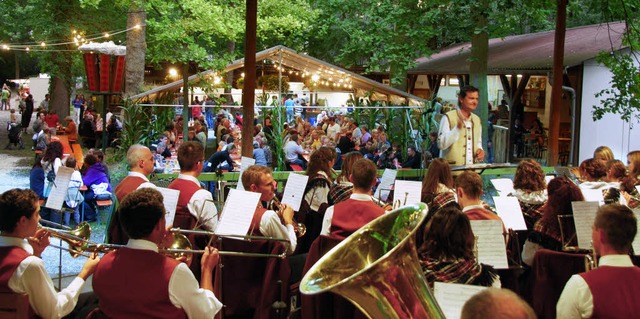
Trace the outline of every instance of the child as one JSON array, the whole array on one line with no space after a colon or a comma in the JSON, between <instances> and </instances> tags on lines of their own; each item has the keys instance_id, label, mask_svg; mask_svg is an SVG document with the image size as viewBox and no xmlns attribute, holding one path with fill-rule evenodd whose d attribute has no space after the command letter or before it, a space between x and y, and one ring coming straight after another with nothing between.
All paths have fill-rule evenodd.
<instances>
[{"instance_id":1,"label":"child","mask_svg":"<svg viewBox=\"0 0 640 319\"><path fill-rule=\"evenodd\" d=\"M11 108L10 113L10 123L13 123L11 124L17 123L17 115L15 113L15 109Z\"/></svg>"}]
</instances>

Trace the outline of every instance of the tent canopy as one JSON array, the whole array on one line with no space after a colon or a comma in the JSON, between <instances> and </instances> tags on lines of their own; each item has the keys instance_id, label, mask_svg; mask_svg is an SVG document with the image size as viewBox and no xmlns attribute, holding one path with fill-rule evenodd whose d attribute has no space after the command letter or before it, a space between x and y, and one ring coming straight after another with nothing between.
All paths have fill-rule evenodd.
<instances>
[{"instance_id":1,"label":"tent canopy","mask_svg":"<svg viewBox=\"0 0 640 319\"><path fill-rule=\"evenodd\" d=\"M416 96L370 79L302 53L297 52L284 46L277 46L256 53L256 61L269 60L278 65L301 72L310 77L317 77L319 81L326 81L333 84L337 91L353 91L356 97L362 97L369 92L373 92L369 99L376 101L386 101L388 105L399 105L420 106L424 105L425 100ZM182 87L183 79L176 81L130 97L130 99L139 99L147 97L152 100L156 93L168 90L175 90ZM220 73L227 73L244 67L244 58L233 61ZM206 76L219 73L213 70L208 70L188 77L189 82ZM325 92L323 89L318 91Z\"/></svg>"}]
</instances>

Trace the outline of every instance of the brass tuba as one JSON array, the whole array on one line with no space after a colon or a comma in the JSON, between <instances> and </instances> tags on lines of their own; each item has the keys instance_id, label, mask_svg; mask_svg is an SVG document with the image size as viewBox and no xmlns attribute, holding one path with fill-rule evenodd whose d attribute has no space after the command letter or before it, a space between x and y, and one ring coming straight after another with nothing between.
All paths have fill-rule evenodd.
<instances>
[{"instance_id":1,"label":"brass tuba","mask_svg":"<svg viewBox=\"0 0 640 319\"><path fill-rule=\"evenodd\" d=\"M388 213L371 222L344 240L321 258L306 274L300 284L300 291L304 294L316 294L330 291L345 297L370 318L444 318L444 314L438 305L427 284L420 266L415 245L415 232L427 214L427 206L423 202L413 205L405 206Z\"/></svg>"}]
</instances>

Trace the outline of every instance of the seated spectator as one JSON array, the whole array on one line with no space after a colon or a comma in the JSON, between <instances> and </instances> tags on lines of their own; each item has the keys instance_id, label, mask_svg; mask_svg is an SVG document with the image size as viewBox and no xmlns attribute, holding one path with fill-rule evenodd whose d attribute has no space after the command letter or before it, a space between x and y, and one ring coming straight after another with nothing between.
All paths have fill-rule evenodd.
<instances>
[{"instance_id":1,"label":"seated spectator","mask_svg":"<svg viewBox=\"0 0 640 319\"><path fill-rule=\"evenodd\" d=\"M44 199L45 175L41 160L42 160L42 155L38 154L30 172L30 189L35 192L39 199Z\"/></svg>"},{"instance_id":2,"label":"seated spectator","mask_svg":"<svg viewBox=\"0 0 640 319\"><path fill-rule=\"evenodd\" d=\"M266 166L267 166L267 162L264 151L261 147L260 149L260 144L259 142L254 140L253 145L253 157L255 160L255 165Z\"/></svg>"},{"instance_id":3,"label":"seated spectator","mask_svg":"<svg viewBox=\"0 0 640 319\"><path fill-rule=\"evenodd\" d=\"M112 189L105 171L104 168L95 155L91 154L87 154L84 160L84 164L87 168L83 177L83 182L87 187L88 189L85 194L84 210L85 220L90 221L94 221L97 219L96 210L96 200L104 200L111 199L111 195Z\"/></svg>"},{"instance_id":4,"label":"seated spectator","mask_svg":"<svg viewBox=\"0 0 640 319\"><path fill-rule=\"evenodd\" d=\"M474 247L475 239L468 216L455 207L449 206L437 212L429 222L424 231L423 243L419 249L420 263L428 284L432 287L435 281L450 283L467 284L500 288L501 284L496 271L490 266L479 263L474 254Z\"/></svg>"},{"instance_id":5,"label":"seated spectator","mask_svg":"<svg viewBox=\"0 0 640 319\"><path fill-rule=\"evenodd\" d=\"M71 116L67 116L64 121L67 121L67 125L64 129L65 134L69 137L68 138L69 142L77 141L78 139L78 129L76 124Z\"/></svg>"},{"instance_id":6,"label":"seated spectator","mask_svg":"<svg viewBox=\"0 0 640 319\"><path fill-rule=\"evenodd\" d=\"M303 149L298 143L298 134L293 133L295 134L291 134L290 139L285 145L284 149L285 151L285 162L289 164L293 164L300 165L304 169L306 169L306 161L301 157L306 153Z\"/></svg>"},{"instance_id":7,"label":"seated spectator","mask_svg":"<svg viewBox=\"0 0 640 319\"><path fill-rule=\"evenodd\" d=\"M96 144L96 132L95 125L93 121L93 117L89 114L86 114L80 124L79 134L83 140L83 146L87 148L93 148Z\"/></svg>"},{"instance_id":8,"label":"seated spectator","mask_svg":"<svg viewBox=\"0 0 640 319\"><path fill-rule=\"evenodd\" d=\"M400 167L404 168L419 169L422 167L422 154L416 150L414 146L409 146L407 149L407 153L408 157L407 161L404 162L400 164Z\"/></svg>"}]
</instances>

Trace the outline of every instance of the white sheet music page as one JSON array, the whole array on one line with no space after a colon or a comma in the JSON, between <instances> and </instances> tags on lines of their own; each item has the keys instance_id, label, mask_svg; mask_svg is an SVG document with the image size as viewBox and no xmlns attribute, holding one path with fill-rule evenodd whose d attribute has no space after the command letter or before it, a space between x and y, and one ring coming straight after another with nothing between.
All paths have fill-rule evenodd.
<instances>
[{"instance_id":1,"label":"white sheet music page","mask_svg":"<svg viewBox=\"0 0 640 319\"><path fill-rule=\"evenodd\" d=\"M580 189L584 197L585 201L590 202L598 202L600 206L604 204L604 202L603 189L593 189L583 188L581 187Z\"/></svg>"},{"instance_id":2,"label":"white sheet music page","mask_svg":"<svg viewBox=\"0 0 640 319\"><path fill-rule=\"evenodd\" d=\"M396 179L397 171L389 169L385 169L382 176L381 181L376 190L374 197L379 198L385 201L387 200L390 190Z\"/></svg>"},{"instance_id":3,"label":"white sheet music page","mask_svg":"<svg viewBox=\"0 0 640 319\"><path fill-rule=\"evenodd\" d=\"M461 312L464 304L474 295L488 288L483 286L470 285L451 283L445 283L436 281L434 284L434 296L444 314L446 319L459 319L461 316Z\"/></svg>"},{"instance_id":4,"label":"white sheet music page","mask_svg":"<svg viewBox=\"0 0 640 319\"><path fill-rule=\"evenodd\" d=\"M415 204L421 202L421 198L422 182L418 181L414 181L396 180L394 188L394 197L393 201L394 203L399 199L401 206Z\"/></svg>"},{"instance_id":5,"label":"white sheet music page","mask_svg":"<svg viewBox=\"0 0 640 319\"><path fill-rule=\"evenodd\" d=\"M636 185L635 187L638 192L640 193L640 185Z\"/></svg>"},{"instance_id":6,"label":"white sheet music page","mask_svg":"<svg viewBox=\"0 0 640 319\"><path fill-rule=\"evenodd\" d=\"M238 179L237 187L236 189L240 190L244 190L244 187L242 183L242 175L244 170L253 165L255 165L255 159L248 157L243 156L241 159L241 163L240 172Z\"/></svg>"},{"instance_id":7,"label":"white sheet music page","mask_svg":"<svg viewBox=\"0 0 640 319\"><path fill-rule=\"evenodd\" d=\"M306 187L308 180L308 176L291 172L288 177L285 187L283 197L281 203L290 205L294 211L298 211L300 207L303 196L304 191Z\"/></svg>"},{"instance_id":8,"label":"white sheet music page","mask_svg":"<svg viewBox=\"0 0 640 319\"><path fill-rule=\"evenodd\" d=\"M222 213L219 223L215 231L216 234L231 235L247 235L250 227L253 216L259 202L261 194L259 193L231 189L224 207Z\"/></svg>"},{"instance_id":9,"label":"white sheet music page","mask_svg":"<svg viewBox=\"0 0 640 319\"><path fill-rule=\"evenodd\" d=\"M498 216L500 216L506 228L508 229L510 228L514 230L527 230L527 228L520 205L516 197L506 196L497 196L493 198Z\"/></svg>"},{"instance_id":10,"label":"white sheet music page","mask_svg":"<svg viewBox=\"0 0 640 319\"><path fill-rule=\"evenodd\" d=\"M68 188L72 173L74 172L74 169L72 168L61 166L58 170L50 192L46 202L45 207L56 210L62 210L62 206L64 202L65 197L68 191Z\"/></svg>"},{"instance_id":11,"label":"white sheet music page","mask_svg":"<svg viewBox=\"0 0 640 319\"><path fill-rule=\"evenodd\" d=\"M491 179L491 181L495 188L498 193L498 196L505 196L511 193L515 192L513 185L513 181L511 179L507 178L498 178L496 179Z\"/></svg>"},{"instance_id":12,"label":"white sheet music page","mask_svg":"<svg viewBox=\"0 0 640 319\"><path fill-rule=\"evenodd\" d=\"M501 220L471 220L470 222L474 234L477 238L478 258L478 262L490 265L497 269L504 269L508 268L508 264L506 250L506 246L503 234L503 226Z\"/></svg>"},{"instance_id":13,"label":"white sheet music page","mask_svg":"<svg viewBox=\"0 0 640 319\"><path fill-rule=\"evenodd\" d=\"M578 243L578 247L584 249L591 249L592 232L592 228L599 205L599 202L575 201L571 203L572 205L573 215Z\"/></svg>"},{"instance_id":14,"label":"white sheet music page","mask_svg":"<svg viewBox=\"0 0 640 319\"><path fill-rule=\"evenodd\" d=\"M640 255L640 222L638 222L637 223L637 228L638 230L636 235L632 243L632 245L635 255ZM635 208L637 209L633 209L634 214L637 220L638 221L640 221L640 208Z\"/></svg>"},{"instance_id":15,"label":"white sheet music page","mask_svg":"<svg viewBox=\"0 0 640 319\"><path fill-rule=\"evenodd\" d=\"M176 210L177 205L180 192L179 190L170 189L168 188L158 187L156 188L163 196L163 202L165 209L165 215L166 225L171 226L175 218Z\"/></svg>"}]
</instances>

